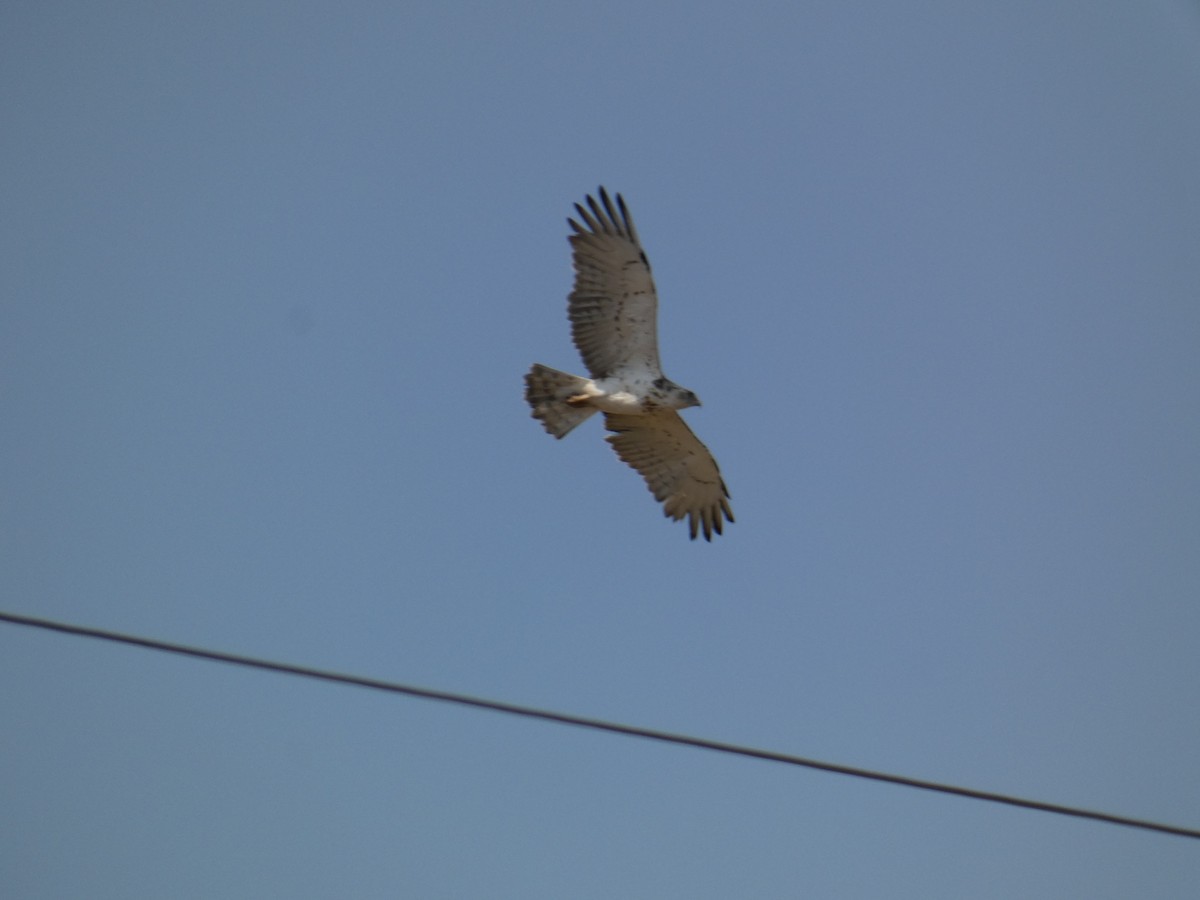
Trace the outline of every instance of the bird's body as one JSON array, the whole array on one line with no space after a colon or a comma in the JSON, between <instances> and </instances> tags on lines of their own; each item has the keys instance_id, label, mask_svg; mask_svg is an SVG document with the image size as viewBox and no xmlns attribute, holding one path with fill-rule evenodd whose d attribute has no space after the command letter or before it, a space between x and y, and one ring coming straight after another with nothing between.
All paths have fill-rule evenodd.
<instances>
[{"instance_id":1,"label":"bird's body","mask_svg":"<svg viewBox=\"0 0 1200 900\"><path fill-rule=\"evenodd\" d=\"M664 503L665 514L677 520L688 517L691 538L702 532L706 540L722 532L723 521L733 522L729 496L714 459L679 416L678 410L701 405L695 394L667 379L662 373L657 343L657 297L648 262L623 199L618 194L615 208L604 188L599 189L599 203L589 195L586 208L578 203L575 208L585 225L569 218L576 279L568 303L573 339L592 377L586 378L535 364L526 376L526 396L534 415L553 436L561 438L596 412L604 413L611 443L620 457L642 474L655 497Z\"/></svg>"}]
</instances>

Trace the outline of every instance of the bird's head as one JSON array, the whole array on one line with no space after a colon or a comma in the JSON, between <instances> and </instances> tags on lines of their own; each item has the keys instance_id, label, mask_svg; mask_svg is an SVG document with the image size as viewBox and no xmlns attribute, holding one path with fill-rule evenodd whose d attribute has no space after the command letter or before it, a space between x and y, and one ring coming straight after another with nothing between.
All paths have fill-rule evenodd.
<instances>
[{"instance_id":1,"label":"bird's head","mask_svg":"<svg viewBox=\"0 0 1200 900\"><path fill-rule=\"evenodd\" d=\"M701 402L694 392L681 388L677 388L674 397L678 404L676 409L682 409L702 406Z\"/></svg>"},{"instance_id":2,"label":"bird's head","mask_svg":"<svg viewBox=\"0 0 1200 900\"><path fill-rule=\"evenodd\" d=\"M659 377L654 382L650 390L653 405L679 410L702 405L695 393L678 385L664 377Z\"/></svg>"}]
</instances>

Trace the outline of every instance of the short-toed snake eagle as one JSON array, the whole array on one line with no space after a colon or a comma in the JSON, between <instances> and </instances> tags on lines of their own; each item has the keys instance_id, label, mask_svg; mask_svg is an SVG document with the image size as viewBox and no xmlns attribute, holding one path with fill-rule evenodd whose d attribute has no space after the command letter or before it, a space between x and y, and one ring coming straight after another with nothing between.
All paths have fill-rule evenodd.
<instances>
[{"instance_id":1,"label":"short-toed snake eagle","mask_svg":"<svg viewBox=\"0 0 1200 900\"><path fill-rule=\"evenodd\" d=\"M584 378L536 364L525 377L527 401L547 432L560 439L597 411L604 412L608 438L619 457L642 475L655 498L664 504L664 513L675 520L688 519L691 538L722 533L723 521L734 521L727 490L715 460L682 419L678 410L701 405L695 394L665 378L661 369L657 338L657 297L650 267L621 194L617 194L615 207L604 187L599 188L599 202L591 196L574 207L584 224L568 218L576 279L567 305L573 340L592 378Z\"/></svg>"}]
</instances>

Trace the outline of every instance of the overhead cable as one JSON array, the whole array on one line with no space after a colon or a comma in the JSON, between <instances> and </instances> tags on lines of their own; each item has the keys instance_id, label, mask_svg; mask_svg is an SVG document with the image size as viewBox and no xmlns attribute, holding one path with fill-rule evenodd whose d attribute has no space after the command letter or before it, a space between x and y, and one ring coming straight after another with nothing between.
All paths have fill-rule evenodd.
<instances>
[{"instance_id":1,"label":"overhead cable","mask_svg":"<svg viewBox=\"0 0 1200 900\"><path fill-rule=\"evenodd\" d=\"M0 621L46 630L301 677L371 689L585 728L758 759L988 802L1196 839L1200 839L1200 830L1157 822L892 774L725 742L536 708L461 694L196 647L112 631L0 611Z\"/></svg>"}]
</instances>

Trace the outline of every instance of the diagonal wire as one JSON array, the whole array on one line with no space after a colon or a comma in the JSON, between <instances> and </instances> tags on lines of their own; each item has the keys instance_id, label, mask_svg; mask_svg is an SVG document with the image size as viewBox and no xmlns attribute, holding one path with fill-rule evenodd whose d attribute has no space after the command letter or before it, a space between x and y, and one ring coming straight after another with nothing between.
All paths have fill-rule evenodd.
<instances>
[{"instance_id":1,"label":"diagonal wire","mask_svg":"<svg viewBox=\"0 0 1200 900\"><path fill-rule=\"evenodd\" d=\"M810 759L789 754L685 735L437 690L201 648L122 633L0 611L0 621L247 667L482 709L569 725L797 766L859 778L1066 816L1080 818L1196 839L1200 839L1200 830L974 789Z\"/></svg>"}]
</instances>

